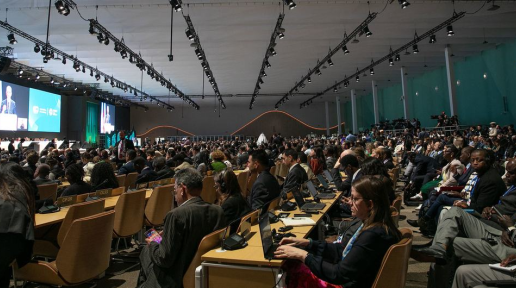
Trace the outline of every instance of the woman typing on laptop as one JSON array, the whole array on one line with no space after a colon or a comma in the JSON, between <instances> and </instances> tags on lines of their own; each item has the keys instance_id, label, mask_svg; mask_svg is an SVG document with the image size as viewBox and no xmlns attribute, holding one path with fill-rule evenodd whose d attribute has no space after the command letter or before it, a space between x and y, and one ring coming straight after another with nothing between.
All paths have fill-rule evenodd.
<instances>
[{"instance_id":1,"label":"woman typing on laptop","mask_svg":"<svg viewBox=\"0 0 516 288\"><path fill-rule=\"evenodd\" d=\"M402 238L391 217L390 204L386 192L387 182L375 176L364 176L353 183L351 195L351 209L353 217L361 219L363 223L350 239L343 239L342 243L327 243L323 241L314 241L310 239L284 238L275 252L275 258L293 259L301 261L304 265L290 261L285 264L289 280L287 287L352 287L371 287L382 262L384 255L391 245L396 243Z\"/></svg>"}]
</instances>

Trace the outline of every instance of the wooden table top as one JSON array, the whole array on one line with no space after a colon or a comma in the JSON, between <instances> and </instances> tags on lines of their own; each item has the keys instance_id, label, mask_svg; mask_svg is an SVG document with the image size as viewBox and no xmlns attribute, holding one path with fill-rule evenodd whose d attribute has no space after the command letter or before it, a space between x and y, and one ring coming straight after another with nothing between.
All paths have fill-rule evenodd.
<instances>
[{"instance_id":1,"label":"wooden table top","mask_svg":"<svg viewBox=\"0 0 516 288\"><path fill-rule=\"evenodd\" d=\"M46 214L35 214L35 227L36 228L61 222L65 217L70 207L68 206L61 208L58 212ZM105 210L109 210L114 208L120 196L109 197L105 198ZM146 189L146 200L151 196L153 189Z\"/></svg>"},{"instance_id":2,"label":"wooden table top","mask_svg":"<svg viewBox=\"0 0 516 288\"><path fill-rule=\"evenodd\" d=\"M231 251L220 252L220 248L214 249L208 252L201 257L202 261L214 262L215 263L238 264L257 266L269 266L277 267L281 266L283 260L272 260L270 261L265 259L258 224L251 226L251 237L248 241L248 246L242 249ZM321 202L327 204L325 208L318 214L314 214L311 218L317 223L321 220L323 216L338 200L339 192L334 199L322 199ZM316 226L298 226L289 231L299 237L307 237ZM271 229L275 229L277 230L281 227L285 226L280 220L279 222L271 224ZM290 213L289 217L293 217L293 214L304 213L297 208L296 210L288 211ZM278 214L282 212L280 209L274 212Z\"/></svg>"}]
</instances>

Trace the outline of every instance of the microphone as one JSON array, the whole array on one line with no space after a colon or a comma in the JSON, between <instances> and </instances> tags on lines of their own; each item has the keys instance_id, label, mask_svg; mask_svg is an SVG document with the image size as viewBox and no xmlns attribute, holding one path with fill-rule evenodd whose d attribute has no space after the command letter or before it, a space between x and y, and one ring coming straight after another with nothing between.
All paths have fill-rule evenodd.
<instances>
[{"instance_id":1,"label":"microphone","mask_svg":"<svg viewBox=\"0 0 516 288\"><path fill-rule=\"evenodd\" d=\"M106 179L104 181L97 185L91 188L90 191L94 192L100 187L107 183L108 183L108 181L110 180Z\"/></svg>"}]
</instances>

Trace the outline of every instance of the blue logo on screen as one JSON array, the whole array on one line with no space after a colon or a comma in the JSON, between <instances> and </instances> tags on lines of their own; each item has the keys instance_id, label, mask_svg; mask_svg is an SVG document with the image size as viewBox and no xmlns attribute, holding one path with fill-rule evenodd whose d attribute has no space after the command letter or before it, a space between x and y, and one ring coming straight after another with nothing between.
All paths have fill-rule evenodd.
<instances>
[{"instance_id":1,"label":"blue logo on screen","mask_svg":"<svg viewBox=\"0 0 516 288\"><path fill-rule=\"evenodd\" d=\"M31 88L29 96L29 131L42 132L60 132L61 96L59 95Z\"/></svg>"}]
</instances>

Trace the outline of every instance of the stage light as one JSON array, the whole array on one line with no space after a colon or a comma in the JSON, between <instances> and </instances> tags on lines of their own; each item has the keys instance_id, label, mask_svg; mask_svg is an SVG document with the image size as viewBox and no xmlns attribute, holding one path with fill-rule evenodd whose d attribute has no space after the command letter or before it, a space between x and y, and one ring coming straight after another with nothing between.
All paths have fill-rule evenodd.
<instances>
[{"instance_id":1,"label":"stage light","mask_svg":"<svg viewBox=\"0 0 516 288\"><path fill-rule=\"evenodd\" d=\"M37 44L36 44L34 48L34 52L37 53L39 53L41 50L40 46Z\"/></svg>"},{"instance_id":2,"label":"stage light","mask_svg":"<svg viewBox=\"0 0 516 288\"><path fill-rule=\"evenodd\" d=\"M410 4L407 0L398 0L399 3L402 9L406 9Z\"/></svg>"},{"instance_id":3,"label":"stage light","mask_svg":"<svg viewBox=\"0 0 516 288\"><path fill-rule=\"evenodd\" d=\"M319 76L323 75L322 74L320 70L321 69L318 69L314 72Z\"/></svg>"},{"instance_id":4,"label":"stage light","mask_svg":"<svg viewBox=\"0 0 516 288\"><path fill-rule=\"evenodd\" d=\"M86 72L85 67L84 65L82 68L82 72L85 73Z\"/></svg>"},{"instance_id":5,"label":"stage light","mask_svg":"<svg viewBox=\"0 0 516 288\"><path fill-rule=\"evenodd\" d=\"M66 82L65 83L64 81L63 86L65 89L68 85L68 83Z\"/></svg>"},{"instance_id":6,"label":"stage light","mask_svg":"<svg viewBox=\"0 0 516 288\"><path fill-rule=\"evenodd\" d=\"M412 46L413 50L414 55L415 54L419 53L418 45L416 44L415 44Z\"/></svg>"},{"instance_id":7,"label":"stage light","mask_svg":"<svg viewBox=\"0 0 516 288\"><path fill-rule=\"evenodd\" d=\"M75 85L74 90L75 91L79 90L78 89L77 85Z\"/></svg>"},{"instance_id":8,"label":"stage light","mask_svg":"<svg viewBox=\"0 0 516 288\"><path fill-rule=\"evenodd\" d=\"M66 57L63 56L62 64L64 64L65 66L66 62Z\"/></svg>"},{"instance_id":9,"label":"stage light","mask_svg":"<svg viewBox=\"0 0 516 288\"><path fill-rule=\"evenodd\" d=\"M366 25L363 30L363 33L367 36L365 37L369 37L373 34L372 33L369 29L367 25Z\"/></svg>"},{"instance_id":10,"label":"stage light","mask_svg":"<svg viewBox=\"0 0 516 288\"><path fill-rule=\"evenodd\" d=\"M357 74L355 78L356 82L358 83L360 80L360 78L358 74Z\"/></svg>"},{"instance_id":11,"label":"stage light","mask_svg":"<svg viewBox=\"0 0 516 288\"><path fill-rule=\"evenodd\" d=\"M76 71L77 72L81 71L80 70L80 65L78 61L75 61L73 65L73 67Z\"/></svg>"},{"instance_id":12,"label":"stage light","mask_svg":"<svg viewBox=\"0 0 516 288\"><path fill-rule=\"evenodd\" d=\"M372 66L370 69L370 75L373 76L375 74L374 69Z\"/></svg>"},{"instance_id":13,"label":"stage light","mask_svg":"<svg viewBox=\"0 0 516 288\"><path fill-rule=\"evenodd\" d=\"M200 61L201 59L202 61L203 57L201 50L198 48L195 49L195 53Z\"/></svg>"},{"instance_id":14,"label":"stage light","mask_svg":"<svg viewBox=\"0 0 516 288\"><path fill-rule=\"evenodd\" d=\"M195 37L191 31L189 31L191 30L187 28L185 31L185 33L189 40L193 41L195 38Z\"/></svg>"},{"instance_id":15,"label":"stage light","mask_svg":"<svg viewBox=\"0 0 516 288\"><path fill-rule=\"evenodd\" d=\"M328 60L329 61L327 61L330 67L334 65L334 64L331 59L330 57Z\"/></svg>"},{"instance_id":16,"label":"stage light","mask_svg":"<svg viewBox=\"0 0 516 288\"><path fill-rule=\"evenodd\" d=\"M273 47L272 47L270 48L269 49L269 54L272 56L278 55L277 54Z\"/></svg>"},{"instance_id":17,"label":"stage light","mask_svg":"<svg viewBox=\"0 0 516 288\"><path fill-rule=\"evenodd\" d=\"M448 25L447 28L447 36L453 36L454 34L453 28L452 25Z\"/></svg>"},{"instance_id":18,"label":"stage light","mask_svg":"<svg viewBox=\"0 0 516 288\"><path fill-rule=\"evenodd\" d=\"M436 36L435 35L431 35L430 38L429 43L432 44L436 43Z\"/></svg>"},{"instance_id":19,"label":"stage light","mask_svg":"<svg viewBox=\"0 0 516 288\"><path fill-rule=\"evenodd\" d=\"M398 54L397 53L394 60L397 62L399 62L401 59L400 55Z\"/></svg>"},{"instance_id":20,"label":"stage light","mask_svg":"<svg viewBox=\"0 0 516 288\"><path fill-rule=\"evenodd\" d=\"M334 93L337 93L338 92L338 88L336 87L334 87Z\"/></svg>"},{"instance_id":21,"label":"stage light","mask_svg":"<svg viewBox=\"0 0 516 288\"><path fill-rule=\"evenodd\" d=\"M290 10L294 9L297 5L296 4L293 0L284 0L285 6L286 4L289 8L289 10Z\"/></svg>"},{"instance_id":22,"label":"stage light","mask_svg":"<svg viewBox=\"0 0 516 288\"><path fill-rule=\"evenodd\" d=\"M178 12L182 10L181 3L181 1L179 0L171 0L169 1L175 11Z\"/></svg>"},{"instance_id":23,"label":"stage light","mask_svg":"<svg viewBox=\"0 0 516 288\"><path fill-rule=\"evenodd\" d=\"M121 50L120 54L121 54L122 59L124 59L128 57L127 55L127 51L125 50Z\"/></svg>"},{"instance_id":24,"label":"stage light","mask_svg":"<svg viewBox=\"0 0 516 288\"><path fill-rule=\"evenodd\" d=\"M99 73L97 72L96 76L95 74L95 78L98 82L99 81L101 77Z\"/></svg>"},{"instance_id":25,"label":"stage light","mask_svg":"<svg viewBox=\"0 0 516 288\"><path fill-rule=\"evenodd\" d=\"M283 39L285 36L283 32L279 32L278 34L278 38L281 39Z\"/></svg>"},{"instance_id":26,"label":"stage light","mask_svg":"<svg viewBox=\"0 0 516 288\"><path fill-rule=\"evenodd\" d=\"M346 45L344 45L342 49L345 55L350 53Z\"/></svg>"},{"instance_id":27,"label":"stage light","mask_svg":"<svg viewBox=\"0 0 516 288\"><path fill-rule=\"evenodd\" d=\"M307 80L308 83L311 83L312 82L311 77L308 77Z\"/></svg>"},{"instance_id":28,"label":"stage light","mask_svg":"<svg viewBox=\"0 0 516 288\"><path fill-rule=\"evenodd\" d=\"M262 84L264 84L264 82L262 78L260 76L259 81L259 83Z\"/></svg>"},{"instance_id":29,"label":"stage light","mask_svg":"<svg viewBox=\"0 0 516 288\"><path fill-rule=\"evenodd\" d=\"M111 82L110 83L113 88L115 86L115 82L114 82L113 78L111 78Z\"/></svg>"},{"instance_id":30,"label":"stage light","mask_svg":"<svg viewBox=\"0 0 516 288\"><path fill-rule=\"evenodd\" d=\"M40 79L40 75L41 74L37 73L35 79L38 80Z\"/></svg>"},{"instance_id":31,"label":"stage light","mask_svg":"<svg viewBox=\"0 0 516 288\"><path fill-rule=\"evenodd\" d=\"M18 75L22 75L24 72L22 68L20 67L18 70Z\"/></svg>"},{"instance_id":32,"label":"stage light","mask_svg":"<svg viewBox=\"0 0 516 288\"><path fill-rule=\"evenodd\" d=\"M93 71L94 70L90 69L90 77L93 77Z\"/></svg>"},{"instance_id":33,"label":"stage light","mask_svg":"<svg viewBox=\"0 0 516 288\"><path fill-rule=\"evenodd\" d=\"M265 63L265 64L267 68L271 68L271 65L269 61L267 60Z\"/></svg>"},{"instance_id":34,"label":"stage light","mask_svg":"<svg viewBox=\"0 0 516 288\"><path fill-rule=\"evenodd\" d=\"M118 53L119 51L120 53L121 49L118 43L115 42L114 49L114 51Z\"/></svg>"},{"instance_id":35,"label":"stage light","mask_svg":"<svg viewBox=\"0 0 516 288\"><path fill-rule=\"evenodd\" d=\"M18 42L15 38L14 34L11 31L10 35L9 33L7 37L8 39L10 44L13 45L17 44Z\"/></svg>"},{"instance_id":36,"label":"stage light","mask_svg":"<svg viewBox=\"0 0 516 288\"><path fill-rule=\"evenodd\" d=\"M44 64L48 63L48 58L47 57L43 57L43 63L46 63Z\"/></svg>"},{"instance_id":37,"label":"stage light","mask_svg":"<svg viewBox=\"0 0 516 288\"><path fill-rule=\"evenodd\" d=\"M389 60L389 66L394 66L394 62L392 57L390 57Z\"/></svg>"},{"instance_id":38,"label":"stage light","mask_svg":"<svg viewBox=\"0 0 516 288\"><path fill-rule=\"evenodd\" d=\"M262 71L261 75L263 76L261 77L267 77L267 73L266 75L265 71Z\"/></svg>"},{"instance_id":39,"label":"stage light","mask_svg":"<svg viewBox=\"0 0 516 288\"><path fill-rule=\"evenodd\" d=\"M109 80L107 76L105 76L104 82L107 83L109 82Z\"/></svg>"}]
</instances>

